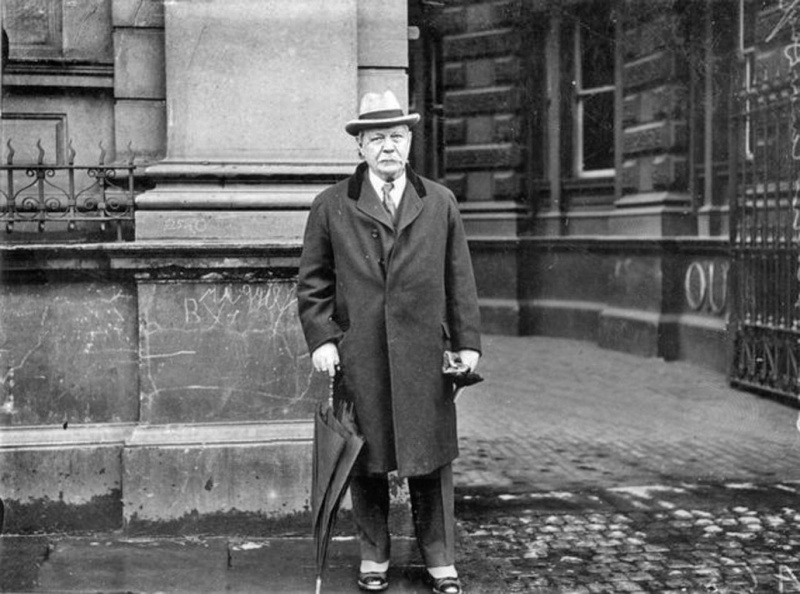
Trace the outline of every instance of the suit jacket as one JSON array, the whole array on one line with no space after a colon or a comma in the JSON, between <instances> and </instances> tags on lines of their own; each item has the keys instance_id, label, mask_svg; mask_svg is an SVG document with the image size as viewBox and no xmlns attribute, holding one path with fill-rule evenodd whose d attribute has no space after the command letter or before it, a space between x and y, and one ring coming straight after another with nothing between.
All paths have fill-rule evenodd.
<instances>
[{"instance_id":1,"label":"suit jacket","mask_svg":"<svg viewBox=\"0 0 800 594\"><path fill-rule=\"evenodd\" d=\"M338 345L343 373L334 398L354 403L357 422L367 442L355 472L379 473L397 469L401 476L424 475L453 460L458 454L455 407L442 371L442 353L446 348L480 350L479 315L475 282L466 238L455 196L446 188L407 169L408 182L400 204L396 229L367 178L367 163L362 163L351 177L325 190L314 199L307 222L299 271L298 302L301 323L310 352L330 340Z\"/></svg>"}]
</instances>

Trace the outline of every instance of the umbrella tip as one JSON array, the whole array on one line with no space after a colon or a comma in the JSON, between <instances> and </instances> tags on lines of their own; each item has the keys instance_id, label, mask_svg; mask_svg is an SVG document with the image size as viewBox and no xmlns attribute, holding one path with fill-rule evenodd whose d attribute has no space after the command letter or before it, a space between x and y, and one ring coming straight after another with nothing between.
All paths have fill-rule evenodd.
<instances>
[{"instance_id":1,"label":"umbrella tip","mask_svg":"<svg viewBox=\"0 0 800 594\"><path fill-rule=\"evenodd\" d=\"M319 575L316 579L316 588L315 590L316 594L321 594L322 579Z\"/></svg>"}]
</instances>

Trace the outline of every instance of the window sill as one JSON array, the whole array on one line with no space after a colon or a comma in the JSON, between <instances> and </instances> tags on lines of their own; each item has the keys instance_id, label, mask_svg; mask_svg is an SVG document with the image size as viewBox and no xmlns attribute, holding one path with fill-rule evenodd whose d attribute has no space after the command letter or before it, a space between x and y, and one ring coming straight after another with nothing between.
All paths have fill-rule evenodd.
<instances>
[{"instance_id":1,"label":"window sill","mask_svg":"<svg viewBox=\"0 0 800 594\"><path fill-rule=\"evenodd\" d=\"M568 195L578 195L583 196L587 195L608 196L613 195L615 188L615 177L594 178L568 178L563 180L562 185L563 192Z\"/></svg>"}]
</instances>

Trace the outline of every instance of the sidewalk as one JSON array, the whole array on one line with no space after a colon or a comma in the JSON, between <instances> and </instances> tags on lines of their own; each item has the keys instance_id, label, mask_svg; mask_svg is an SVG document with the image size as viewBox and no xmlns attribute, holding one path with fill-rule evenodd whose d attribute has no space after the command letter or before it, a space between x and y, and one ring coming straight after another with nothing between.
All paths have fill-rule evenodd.
<instances>
[{"instance_id":1,"label":"sidewalk","mask_svg":"<svg viewBox=\"0 0 800 594\"><path fill-rule=\"evenodd\" d=\"M458 405L462 454L456 465L458 486L503 489L543 490L652 484L662 482L730 480L765 481L800 479L800 432L797 427L798 411L786 405L731 388L723 375L682 362L667 362L601 349L589 343L551 337L485 337L485 356L479 368L487 381L465 392Z\"/></svg>"},{"instance_id":2,"label":"sidewalk","mask_svg":"<svg viewBox=\"0 0 800 594\"><path fill-rule=\"evenodd\" d=\"M456 463L459 570L469 593L545 592L800 592L800 441L796 409L728 387L725 377L684 363L667 363L604 350L588 343L557 339L488 336L480 370L487 381L467 390L458 402L462 455ZM239 539L235 537L149 539L110 534L75 537L41 536L0 539L0 590L26 592L313 592L314 575L311 539L294 535L263 539ZM419 578L423 569L413 540L401 536L394 547L390 592L429 592ZM333 541L324 592L355 592L353 568L358 557L356 541L346 537Z\"/></svg>"}]
</instances>

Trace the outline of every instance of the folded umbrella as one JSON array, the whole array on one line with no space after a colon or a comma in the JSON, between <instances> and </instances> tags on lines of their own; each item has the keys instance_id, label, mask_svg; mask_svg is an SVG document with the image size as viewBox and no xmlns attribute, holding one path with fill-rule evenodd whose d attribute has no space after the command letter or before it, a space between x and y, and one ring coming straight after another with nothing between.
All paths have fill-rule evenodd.
<instances>
[{"instance_id":1,"label":"folded umbrella","mask_svg":"<svg viewBox=\"0 0 800 594\"><path fill-rule=\"evenodd\" d=\"M311 497L317 573L316 586L317 594L321 592L322 577L326 562L328 549L340 505L349 484L350 472L365 442L357 431L352 406L341 404L336 411L333 402L334 381L331 381L329 401L320 404L315 414L312 468L312 490Z\"/></svg>"}]
</instances>

